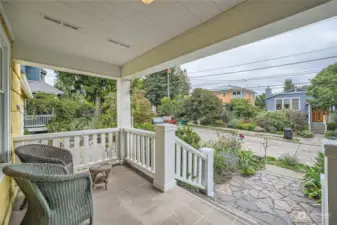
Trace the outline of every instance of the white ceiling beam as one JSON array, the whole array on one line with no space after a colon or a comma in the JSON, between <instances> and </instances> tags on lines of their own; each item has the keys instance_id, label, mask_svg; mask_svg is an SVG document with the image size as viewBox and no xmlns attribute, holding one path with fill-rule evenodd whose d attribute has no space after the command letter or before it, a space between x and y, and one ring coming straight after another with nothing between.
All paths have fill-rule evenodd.
<instances>
[{"instance_id":1,"label":"white ceiling beam","mask_svg":"<svg viewBox=\"0 0 337 225\"><path fill-rule=\"evenodd\" d=\"M61 71L69 72L86 75L92 76L103 77L112 79L116 79L121 77L121 73L120 66L92 59L82 57L65 53L58 52L43 48L29 45L19 41L14 41L12 54L15 61L21 64L36 66L43 68L51 69Z\"/></svg>"},{"instance_id":2,"label":"white ceiling beam","mask_svg":"<svg viewBox=\"0 0 337 225\"><path fill-rule=\"evenodd\" d=\"M282 33L320 21L337 15L337 1L328 2L323 0L287 1L268 0L264 1L256 0L249 0L192 29L141 55L126 63L122 67L122 77L130 79L150 74L173 66L178 65L234 48L251 43Z\"/></svg>"}]
</instances>

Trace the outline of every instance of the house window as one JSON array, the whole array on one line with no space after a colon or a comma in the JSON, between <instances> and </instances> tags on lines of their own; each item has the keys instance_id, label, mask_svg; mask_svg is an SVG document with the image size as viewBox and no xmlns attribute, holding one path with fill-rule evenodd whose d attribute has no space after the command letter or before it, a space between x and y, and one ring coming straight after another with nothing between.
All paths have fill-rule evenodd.
<instances>
[{"instance_id":1,"label":"house window","mask_svg":"<svg viewBox=\"0 0 337 225\"><path fill-rule=\"evenodd\" d=\"M283 102L283 108L286 109L290 109L291 108L290 105L291 99L284 99Z\"/></svg>"},{"instance_id":2,"label":"house window","mask_svg":"<svg viewBox=\"0 0 337 225\"><path fill-rule=\"evenodd\" d=\"M299 99L298 98L296 99L292 99L292 109L295 110L299 110L300 109L299 104Z\"/></svg>"},{"instance_id":3,"label":"house window","mask_svg":"<svg viewBox=\"0 0 337 225\"><path fill-rule=\"evenodd\" d=\"M282 108L282 99L277 99L276 102L276 110L281 110Z\"/></svg>"},{"instance_id":4,"label":"house window","mask_svg":"<svg viewBox=\"0 0 337 225\"><path fill-rule=\"evenodd\" d=\"M284 99L276 99L275 102L275 106L276 110L289 109L296 110L300 110L300 102L299 98L288 98Z\"/></svg>"},{"instance_id":5,"label":"house window","mask_svg":"<svg viewBox=\"0 0 337 225\"><path fill-rule=\"evenodd\" d=\"M232 93L233 98L232 96L233 99L240 98L241 98L241 91L235 91L233 92Z\"/></svg>"}]
</instances>

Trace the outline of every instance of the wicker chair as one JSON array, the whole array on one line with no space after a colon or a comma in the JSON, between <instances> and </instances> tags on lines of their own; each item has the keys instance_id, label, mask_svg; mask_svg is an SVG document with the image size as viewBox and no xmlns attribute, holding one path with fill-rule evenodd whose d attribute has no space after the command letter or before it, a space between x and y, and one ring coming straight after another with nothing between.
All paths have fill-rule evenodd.
<instances>
[{"instance_id":1,"label":"wicker chair","mask_svg":"<svg viewBox=\"0 0 337 225\"><path fill-rule=\"evenodd\" d=\"M60 164L64 166L68 171L69 174L73 174L73 161L71 152L65 149L41 144L30 144L26 145L20 146L15 149L15 154L18 156L22 163L45 163Z\"/></svg>"},{"instance_id":2,"label":"wicker chair","mask_svg":"<svg viewBox=\"0 0 337 225\"><path fill-rule=\"evenodd\" d=\"M91 179L90 175L86 173L76 174L67 174L66 170L63 166L55 164L36 164L26 163L24 164L10 165L3 168L3 172L8 176L13 177L20 188L28 200L28 206L27 211L20 225L78 225L89 218L91 225L93 221L93 207L91 183Z\"/></svg>"}]
</instances>

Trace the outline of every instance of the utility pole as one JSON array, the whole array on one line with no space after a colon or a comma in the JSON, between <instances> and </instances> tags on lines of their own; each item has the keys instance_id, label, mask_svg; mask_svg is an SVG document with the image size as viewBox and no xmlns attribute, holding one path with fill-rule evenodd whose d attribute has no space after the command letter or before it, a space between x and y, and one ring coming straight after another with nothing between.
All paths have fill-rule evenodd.
<instances>
[{"instance_id":1,"label":"utility pole","mask_svg":"<svg viewBox=\"0 0 337 225\"><path fill-rule=\"evenodd\" d=\"M167 86L168 98L170 98L170 78L171 68L168 68L167 71Z\"/></svg>"}]
</instances>

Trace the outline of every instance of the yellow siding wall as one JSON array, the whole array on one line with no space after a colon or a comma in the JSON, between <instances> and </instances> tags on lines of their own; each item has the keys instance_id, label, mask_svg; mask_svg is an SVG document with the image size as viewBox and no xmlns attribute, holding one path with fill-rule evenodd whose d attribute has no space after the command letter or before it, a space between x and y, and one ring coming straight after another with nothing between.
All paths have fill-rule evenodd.
<instances>
[{"instance_id":1,"label":"yellow siding wall","mask_svg":"<svg viewBox=\"0 0 337 225\"><path fill-rule=\"evenodd\" d=\"M20 65L16 64L13 61L11 67L12 68L11 73L11 83L10 81L11 88L10 95L11 103L10 108L11 106L11 139L16 136L21 135L22 131L21 112L22 114L23 110L25 96L21 88L20 80L21 78L21 72ZM8 225L10 215L12 210L12 206L14 201L17 189L13 180L7 176L1 180L0 186L0 225ZM6 32L7 30L0 15L0 25L4 27ZM15 158L13 152L12 157L14 163ZM12 152L14 151L13 146L14 146L12 141ZM10 40L10 38L7 32L7 34Z\"/></svg>"}]
</instances>

